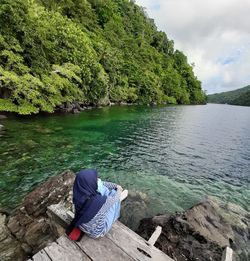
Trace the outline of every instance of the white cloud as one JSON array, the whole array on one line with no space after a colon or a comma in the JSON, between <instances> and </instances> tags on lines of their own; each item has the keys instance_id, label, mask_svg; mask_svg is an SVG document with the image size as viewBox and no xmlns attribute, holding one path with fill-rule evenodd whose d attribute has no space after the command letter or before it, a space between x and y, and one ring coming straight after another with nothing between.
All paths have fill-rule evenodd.
<instances>
[{"instance_id":1,"label":"white cloud","mask_svg":"<svg viewBox=\"0 0 250 261\"><path fill-rule=\"evenodd\" d=\"M137 0L138 4L146 7L149 16L153 18L159 29L165 31L169 37L175 41L175 47L183 51L188 56L189 62L195 62L195 73L202 82L204 89L211 93L225 91L235 89L250 84L250 33L249 20L250 0L155 0Z\"/></svg>"}]
</instances>

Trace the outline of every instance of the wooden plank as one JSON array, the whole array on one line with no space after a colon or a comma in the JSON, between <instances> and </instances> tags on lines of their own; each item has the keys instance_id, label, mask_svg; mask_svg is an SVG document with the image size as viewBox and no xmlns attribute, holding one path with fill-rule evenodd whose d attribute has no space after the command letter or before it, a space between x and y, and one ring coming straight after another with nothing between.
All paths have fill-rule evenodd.
<instances>
[{"instance_id":1,"label":"wooden plank","mask_svg":"<svg viewBox=\"0 0 250 261\"><path fill-rule=\"evenodd\" d=\"M90 238L86 235L84 235L80 242L76 242L77 245L94 261L101 261L99 260L108 261L133 261L136 260L132 258L119 248L119 247L106 237L95 239Z\"/></svg>"},{"instance_id":2,"label":"wooden plank","mask_svg":"<svg viewBox=\"0 0 250 261\"><path fill-rule=\"evenodd\" d=\"M149 244L153 246L159 237L162 231L162 227L161 226L157 226L154 232L151 236L148 241Z\"/></svg>"},{"instance_id":3,"label":"wooden plank","mask_svg":"<svg viewBox=\"0 0 250 261\"><path fill-rule=\"evenodd\" d=\"M65 237L67 236L62 236L56 241L58 242L53 242L51 245L47 246L44 250L50 258L51 260L56 261L64 261L68 260L73 261L77 261L81 260L86 261L91 261L91 260L86 254L81 251L79 247L67 238Z\"/></svg>"},{"instance_id":4,"label":"wooden plank","mask_svg":"<svg viewBox=\"0 0 250 261\"><path fill-rule=\"evenodd\" d=\"M113 242L106 238L94 239L92 239L86 236L84 236L81 241L82 242L77 243L80 248L89 256L94 260L102 260L102 256L111 256L106 260L133 260L128 255L118 248L117 247ZM69 224L71 220L74 215L71 211L68 211L63 205L59 204L55 204L48 207L48 213L51 218L60 224L64 227L65 227Z\"/></svg>"},{"instance_id":5,"label":"wooden plank","mask_svg":"<svg viewBox=\"0 0 250 261\"><path fill-rule=\"evenodd\" d=\"M51 260L48 256L46 252L43 250L41 250L41 251L35 254L32 258L32 259L27 260L29 261L33 261L31 260L36 261L51 261Z\"/></svg>"},{"instance_id":6,"label":"wooden plank","mask_svg":"<svg viewBox=\"0 0 250 261\"><path fill-rule=\"evenodd\" d=\"M127 231L127 233L128 233L136 240L142 240L144 242L148 244L148 242L138 234L129 228L119 221L117 221L113 224L112 228L113 227L117 229L122 229L122 231Z\"/></svg>"},{"instance_id":7,"label":"wooden plank","mask_svg":"<svg viewBox=\"0 0 250 261\"><path fill-rule=\"evenodd\" d=\"M233 250L229 247L227 246L224 250L222 255L222 259L220 260L225 261L232 261L233 259Z\"/></svg>"},{"instance_id":8,"label":"wooden plank","mask_svg":"<svg viewBox=\"0 0 250 261\"><path fill-rule=\"evenodd\" d=\"M84 236L80 243L77 243L81 248L91 259L99 261L104 252L107 258L109 254L112 258L112 249L117 252L118 247L124 251L123 256L125 253L127 259L121 259L123 260L136 259L134 260L147 261L151 260L162 261L174 261L158 249L151 245L145 240L133 231L121 223L122 222L117 221L112 227L111 231L103 238L97 239L92 239L86 236ZM72 214L62 205L59 204L48 207L48 213L53 219L58 221L61 225L65 226L71 222ZM119 260L119 254L116 254L117 258L111 260ZM98 249L97 253L94 252Z\"/></svg>"},{"instance_id":9,"label":"wooden plank","mask_svg":"<svg viewBox=\"0 0 250 261\"><path fill-rule=\"evenodd\" d=\"M144 261L148 261L152 260L157 261L173 261L173 260L161 251L155 247L148 244L148 242L142 238L137 234L118 221L114 224L113 224L112 228L108 234L105 236L110 239L125 252L130 256L137 260Z\"/></svg>"}]
</instances>

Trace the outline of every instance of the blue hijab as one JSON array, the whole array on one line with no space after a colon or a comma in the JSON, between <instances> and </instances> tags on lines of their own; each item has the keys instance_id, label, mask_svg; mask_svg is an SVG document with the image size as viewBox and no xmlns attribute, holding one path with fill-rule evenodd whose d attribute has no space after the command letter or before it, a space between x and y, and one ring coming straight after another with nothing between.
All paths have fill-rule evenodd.
<instances>
[{"instance_id":1,"label":"blue hijab","mask_svg":"<svg viewBox=\"0 0 250 261\"><path fill-rule=\"evenodd\" d=\"M74 182L73 189L73 202L75 206L75 217L73 221L74 225L77 226L88 222L95 216L106 201L107 197L100 194L97 190L98 187L97 182L97 171L92 169L86 169L84 170L80 170L77 174Z\"/></svg>"}]
</instances>

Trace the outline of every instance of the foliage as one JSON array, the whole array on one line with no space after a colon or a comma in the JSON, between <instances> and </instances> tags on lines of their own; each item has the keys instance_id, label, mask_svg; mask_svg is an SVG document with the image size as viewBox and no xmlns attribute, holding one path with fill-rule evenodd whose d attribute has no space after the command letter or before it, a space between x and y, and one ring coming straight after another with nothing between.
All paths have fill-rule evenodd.
<instances>
[{"instance_id":1,"label":"foliage","mask_svg":"<svg viewBox=\"0 0 250 261\"><path fill-rule=\"evenodd\" d=\"M192 66L188 64L187 57L181 52L174 49L174 42L168 39L166 33L157 31L153 20L148 17L143 8L136 5L134 1L122 0L0 0L0 110L15 112L19 114L39 113L41 111L52 112L59 106L65 103L78 102L95 105L103 101L137 103L193 104L205 102L205 95L201 88L201 84L194 75Z\"/></svg>"},{"instance_id":2,"label":"foliage","mask_svg":"<svg viewBox=\"0 0 250 261\"><path fill-rule=\"evenodd\" d=\"M210 95L208 95L208 102L213 103L219 103L226 104L237 105L250 106L250 85L247 86L233 91L218 93Z\"/></svg>"}]
</instances>

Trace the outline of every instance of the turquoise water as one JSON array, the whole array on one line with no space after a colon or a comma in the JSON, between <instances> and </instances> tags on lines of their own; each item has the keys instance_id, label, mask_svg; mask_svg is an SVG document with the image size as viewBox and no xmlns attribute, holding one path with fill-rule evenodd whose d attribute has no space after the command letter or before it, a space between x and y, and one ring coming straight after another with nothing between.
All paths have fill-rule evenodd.
<instances>
[{"instance_id":1,"label":"turquoise water","mask_svg":"<svg viewBox=\"0 0 250 261\"><path fill-rule=\"evenodd\" d=\"M42 181L67 169L78 170L82 168L98 168L101 177L120 184L131 192L131 199L126 204L128 214L126 222L132 223L144 216L148 216L160 213L171 213L185 209L199 201L206 195L216 196L226 201L237 203L250 211L250 108L225 105L209 105L203 106L148 107L134 106L111 107L89 110L76 115L61 115L26 117L15 117L0 121L7 129L0 133L0 203L3 207L11 209L17 205L25 195L29 191Z\"/></svg>"}]
</instances>

